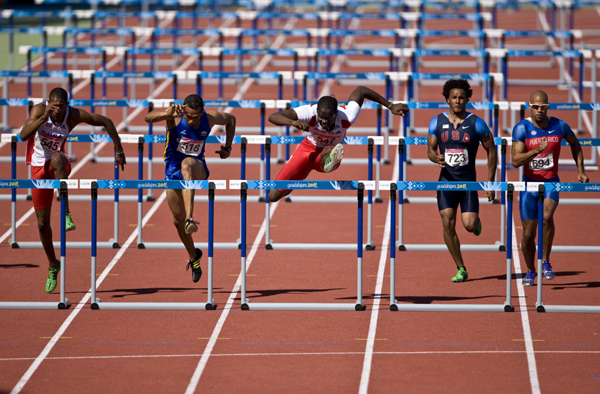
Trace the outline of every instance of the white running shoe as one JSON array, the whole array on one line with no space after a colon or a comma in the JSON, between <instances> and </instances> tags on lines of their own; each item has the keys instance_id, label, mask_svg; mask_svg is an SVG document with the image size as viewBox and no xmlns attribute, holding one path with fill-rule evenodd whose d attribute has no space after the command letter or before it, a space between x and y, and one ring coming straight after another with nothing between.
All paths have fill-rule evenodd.
<instances>
[{"instance_id":1,"label":"white running shoe","mask_svg":"<svg viewBox=\"0 0 600 394\"><path fill-rule=\"evenodd\" d=\"M344 152L344 148L342 144L337 144L334 148L330 153L329 157L328 157L324 166L324 171L328 173L329 172L330 172L342 161Z\"/></svg>"}]
</instances>

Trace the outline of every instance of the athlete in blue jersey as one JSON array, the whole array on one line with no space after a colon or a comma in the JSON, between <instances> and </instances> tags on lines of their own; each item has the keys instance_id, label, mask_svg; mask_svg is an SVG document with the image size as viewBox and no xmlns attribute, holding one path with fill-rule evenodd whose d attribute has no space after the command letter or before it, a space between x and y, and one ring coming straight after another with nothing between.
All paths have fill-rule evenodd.
<instances>
[{"instance_id":1,"label":"athlete in blue jersey","mask_svg":"<svg viewBox=\"0 0 600 394\"><path fill-rule=\"evenodd\" d=\"M236 118L229 113L214 111L204 111L202 98L195 93L186 97L182 105L174 104L164 111L153 111L146 115L145 120L150 123L166 120L167 137L164 155L166 180L204 180L208 179L209 174L204 155L206 139L215 125L224 125L226 132L226 142L217 153L224 159L229 158L235 133ZM187 268L192 268L192 278L195 283L200 279L202 272L199 264L203 253L200 249L195 248L191 234L198 230L198 223L192 219L193 214L195 190L191 189L167 190L167 201L173 215L178 234L188 253L190 259Z\"/></svg>"},{"instance_id":2,"label":"athlete in blue jersey","mask_svg":"<svg viewBox=\"0 0 600 394\"><path fill-rule=\"evenodd\" d=\"M450 107L449 111L436 116L430 121L428 134L428 158L442 168L439 181L447 182L464 181L476 181L476 174L475 163L480 141L487 153L488 161L488 181L495 181L497 158L493 135L484 121L475 115L466 111L466 105L473 94L468 81L460 79L456 80L452 79L446 82L443 88L443 94ZM455 282L462 282L468 280L468 274L464 264L460 248L460 243L455 229L458 206L460 205L462 222L466 230L473 233L477 236L481 234L482 226L479 216L479 203L477 191L437 191L437 197L439 211L442 219L444 240L457 267L457 273L451 280ZM494 200L495 191L486 191L486 195L489 201Z\"/></svg>"},{"instance_id":3,"label":"athlete in blue jersey","mask_svg":"<svg viewBox=\"0 0 600 394\"><path fill-rule=\"evenodd\" d=\"M514 167L524 166L523 171L523 182L560 182L558 175L558 166L562 140L565 139L570 145L572 155L577 165L578 171L578 178L580 182L590 182L585 172L583 154L578 140L568 124L560 119L547 116L548 105L548 96L544 91L536 90L530 95L530 103L531 117L523 120L514 127L511 154L512 163ZM528 271L522 282L523 285L533 285L536 276L535 265L535 241L538 224L538 208L537 203L538 193L522 191L520 195L520 214L523 227L523 237L521 246ZM559 202L559 192L545 192L544 196L543 217L543 255L542 272L544 279L553 279L555 275L549 261L555 230L553 215Z\"/></svg>"}]
</instances>

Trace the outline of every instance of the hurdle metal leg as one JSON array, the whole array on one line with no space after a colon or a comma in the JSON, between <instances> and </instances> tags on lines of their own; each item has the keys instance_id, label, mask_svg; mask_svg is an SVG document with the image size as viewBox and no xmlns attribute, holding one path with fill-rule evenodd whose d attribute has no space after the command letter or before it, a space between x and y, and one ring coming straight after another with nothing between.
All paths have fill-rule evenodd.
<instances>
[{"instance_id":1,"label":"hurdle metal leg","mask_svg":"<svg viewBox=\"0 0 600 394\"><path fill-rule=\"evenodd\" d=\"M357 251L357 298L356 302L352 304L348 303L250 303L250 301L246 296L246 208L247 186L246 182L242 182L240 202L241 204L241 230L242 234L241 241L241 306L242 310L355 310L359 311L364 310L362 295L362 261L363 239L362 235L363 231L363 209L364 185L360 183L358 189L358 218L357 243L353 246ZM321 250L313 247L311 250Z\"/></svg>"}]
</instances>

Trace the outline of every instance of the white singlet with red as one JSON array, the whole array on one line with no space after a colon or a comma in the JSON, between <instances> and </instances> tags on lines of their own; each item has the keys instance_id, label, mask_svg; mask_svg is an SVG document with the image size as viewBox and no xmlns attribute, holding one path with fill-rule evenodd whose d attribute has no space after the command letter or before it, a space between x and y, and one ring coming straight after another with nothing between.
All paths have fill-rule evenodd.
<instances>
[{"instance_id":1,"label":"white singlet with red","mask_svg":"<svg viewBox=\"0 0 600 394\"><path fill-rule=\"evenodd\" d=\"M338 106L338 111L333 129L330 131L324 130L318 122L317 109L317 104L301 106L294 109L299 120L308 123L309 127L307 134L307 139L314 145L320 148L335 145L343 142L347 129L355 122L360 112L360 106L355 101L351 101L346 105Z\"/></svg>"},{"instance_id":2,"label":"white singlet with red","mask_svg":"<svg viewBox=\"0 0 600 394\"><path fill-rule=\"evenodd\" d=\"M57 127L49 116L47 120L36 132L33 138L29 138L27 142L26 163L35 166L44 166L45 162L51 159L52 155L56 152L64 152L65 141L71 130L69 117L70 115L70 107L67 107L62 124Z\"/></svg>"}]
</instances>

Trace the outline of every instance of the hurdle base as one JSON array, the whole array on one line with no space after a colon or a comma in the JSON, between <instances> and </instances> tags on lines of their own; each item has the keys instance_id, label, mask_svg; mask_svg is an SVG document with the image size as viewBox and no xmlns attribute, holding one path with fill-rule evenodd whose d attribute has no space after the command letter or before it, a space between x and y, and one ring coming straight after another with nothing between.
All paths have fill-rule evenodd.
<instances>
[{"instance_id":1,"label":"hurdle base","mask_svg":"<svg viewBox=\"0 0 600 394\"><path fill-rule=\"evenodd\" d=\"M274 243L271 241L269 250L348 250L357 251L357 244L315 244L293 243ZM363 250L365 250L365 246L363 244Z\"/></svg>"},{"instance_id":2,"label":"hurdle base","mask_svg":"<svg viewBox=\"0 0 600 394\"><path fill-rule=\"evenodd\" d=\"M62 303L52 302L0 302L0 309L41 309L48 310L65 309L66 306L68 306L68 299L65 299L66 305ZM63 306L61 309L61 304Z\"/></svg>"},{"instance_id":3,"label":"hurdle base","mask_svg":"<svg viewBox=\"0 0 600 394\"><path fill-rule=\"evenodd\" d=\"M536 303L536 311L540 313L546 312L546 310L543 304L544 303Z\"/></svg>"},{"instance_id":4,"label":"hurdle base","mask_svg":"<svg viewBox=\"0 0 600 394\"><path fill-rule=\"evenodd\" d=\"M543 305L544 312L548 312L553 313L551 312L574 313L600 313L600 306L594 306L572 305Z\"/></svg>"},{"instance_id":5,"label":"hurdle base","mask_svg":"<svg viewBox=\"0 0 600 394\"><path fill-rule=\"evenodd\" d=\"M185 246L180 242L142 242L137 245L138 249L185 249ZM239 249L241 245L238 243L214 243L213 246L214 249ZM195 243L195 247L202 249L208 249L208 245L207 241L202 243Z\"/></svg>"},{"instance_id":6,"label":"hurdle base","mask_svg":"<svg viewBox=\"0 0 600 394\"><path fill-rule=\"evenodd\" d=\"M106 302L108 303L101 302L95 303L95 309L92 303L92 310L98 310L102 309L109 310L211 310L215 309L214 299L211 303L184 303L162 302Z\"/></svg>"},{"instance_id":7,"label":"hurdle base","mask_svg":"<svg viewBox=\"0 0 600 394\"><path fill-rule=\"evenodd\" d=\"M365 244L364 243L363 248L364 250L371 251L375 250L375 247L373 242L369 242Z\"/></svg>"},{"instance_id":8,"label":"hurdle base","mask_svg":"<svg viewBox=\"0 0 600 394\"><path fill-rule=\"evenodd\" d=\"M502 304L464 304L460 305L454 304L455 305L437 304L401 304L396 301L390 304L390 311L405 311L428 312L506 312L506 305Z\"/></svg>"},{"instance_id":9,"label":"hurdle base","mask_svg":"<svg viewBox=\"0 0 600 394\"><path fill-rule=\"evenodd\" d=\"M13 244L16 246L11 245L12 248L35 249L43 249L41 242L19 242ZM74 249L91 249L91 242L66 242L66 247ZM115 244L112 240L108 242L97 242L97 248L110 249L119 249L118 243ZM60 242L53 242L53 246L56 250L60 248Z\"/></svg>"},{"instance_id":10,"label":"hurdle base","mask_svg":"<svg viewBox=\"0 0 600 394\"><path fill-rule=\"evenodd\" d=\"M344 310L345 311L360 311L364 310L364 305L357 303L279 303L250 303L248 299L247 302L242 305L242 310L299 310L306 311L311 310L334 311Z\"/></svg>"},{"instance_id":11,"label":"hurdle base","mask_svg":"<svg viewBox=\"0 0 600 394\"><path fill-rule=\"evenodd\" d=\"M510 303L506 302L504 304L504 311L507 312L514 312L514 308Z\"/></svg>"},{"instance_id":12,"label":"hurdle base","mask_svg":"<svg viewBox=\"0 0 600 394\"><path fill-rule=\"evenodd\" d=\"M69 299L67 298L66 297L64 302L59 302L58 305L58 309L60 310L67 309L70 305Z\"/></svg>"},{"instance_id":13,"label":"hurdle base","mask_svg":"<svg viewBox=\"0 0 600 394\"><path fill-rule=\"evenodd\" d=\"M447 246L443 244L401 244L398 242L395 243L399 251L448 251ZM492 245L488 244L487 245L477 244L462 244L460 248L461 251L496 251L496 252L505 250L505 246L498 243Z\"/></svg>"}]
</instances>

